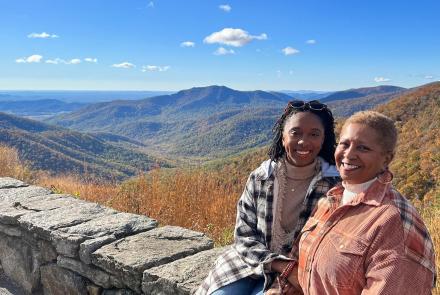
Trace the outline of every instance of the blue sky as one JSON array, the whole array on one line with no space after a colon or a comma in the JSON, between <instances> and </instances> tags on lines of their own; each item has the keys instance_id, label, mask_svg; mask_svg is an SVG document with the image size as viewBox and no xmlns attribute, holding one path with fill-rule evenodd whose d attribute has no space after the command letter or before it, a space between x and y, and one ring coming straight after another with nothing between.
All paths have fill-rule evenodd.
<instances>
[{"instance_id":1,"label":"blue sky","mask_svg":"<svg viewBox=\"0 0 440 295\"><path fill-rule=\"evenodd\" d=\"M0 0L0 89L37 90L179 90L198 86L223 85L240 90L298 90L302 89L321 90L338 90L387 84L405 87L412 87L440 80L440 0L401 1L313 0L260 1L160 0L151 1L125 0L27 0Z\"/></svg>"}]
</instances>

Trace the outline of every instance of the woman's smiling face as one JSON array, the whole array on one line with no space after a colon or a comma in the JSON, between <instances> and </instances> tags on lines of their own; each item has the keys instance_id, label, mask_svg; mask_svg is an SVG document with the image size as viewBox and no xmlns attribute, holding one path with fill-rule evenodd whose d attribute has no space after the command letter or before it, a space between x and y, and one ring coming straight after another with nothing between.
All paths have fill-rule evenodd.
<instances>
[{"instance_id":1,"label":"woman's smiling face","mask_svg":"<svg viewBox=\"0 0 440 295\"><path fill-rule=\"evenodd\" d=\"M356 123L350 123L341 130L340 140L335 151L335 160L342 179L347 183L352 184L357 184L366 182L372 179L382 172L388 165L391 161L392 157L392 153L385 151L382 145L378 134L374 129L364 124Z\"/></svg>"},{"instance_id":2,"label":"woman's smiling face","mask_svg":"<svg viewBox=\"0 0 440 295\"><path fill-rule=\"evenodd\" d=\"M312 163L320 152L324 139L324 127L319 117L313 113L305 111L307 112L299 112L291 116L286 122L283 131L283 137L282 142L286 152L287 161L293 165L300 167L308 165Z\"/></svg>"}]
</instances>

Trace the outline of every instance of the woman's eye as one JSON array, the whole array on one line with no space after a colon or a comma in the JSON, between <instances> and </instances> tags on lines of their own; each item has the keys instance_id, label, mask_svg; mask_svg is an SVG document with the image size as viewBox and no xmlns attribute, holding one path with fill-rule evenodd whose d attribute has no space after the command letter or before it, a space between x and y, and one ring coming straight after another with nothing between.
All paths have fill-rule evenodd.
<instances>
[{"instance_id":1,"label":"woman's eye","mask_svg":"<svg viewBox=\"0 0 440 295\"><path fill-rule=\"evenodd\" d=\"M363 151L368 151L371 150L367 147L363 145L359 145L358 148L358 150Z\"/></svg>"},{"instance_id":2,"label":"woman's eye","mask_svg":"<svg viewBox=\"0 0 440 295\"><path fill-rule=\"evenodd\" d=\"M299 132L294 130L291 130L290 133L292 136L296 136L299 135Z\"/></svg>"}]
</instances>

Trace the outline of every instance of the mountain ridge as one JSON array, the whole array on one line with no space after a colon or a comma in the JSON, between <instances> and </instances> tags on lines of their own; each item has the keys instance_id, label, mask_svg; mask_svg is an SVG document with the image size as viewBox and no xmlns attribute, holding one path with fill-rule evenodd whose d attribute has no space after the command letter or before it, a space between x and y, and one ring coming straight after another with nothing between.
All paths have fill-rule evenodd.
<instances>
[{"instance_id":1,"label":"mountain ridge","mask_svg":"<svg viewBox=\"0 0 440 295\"><path fill-rule=\"evenodd\" d=\"M135 175L141 171L146 171L157 165L170 166L167 162L134 149L130 149L104 141L99 136L70 130L29 119L15 116L0 112L0 143L17 149L21 159L27 162L33 169L49 171L53 173L65 173L70 174L75 171L81 175L85 173L103 179L122 179ZM134 141L130 141L127 145L136 146ZM118 140L124 140L121 136Z\"/></svg>"}]
</instances>

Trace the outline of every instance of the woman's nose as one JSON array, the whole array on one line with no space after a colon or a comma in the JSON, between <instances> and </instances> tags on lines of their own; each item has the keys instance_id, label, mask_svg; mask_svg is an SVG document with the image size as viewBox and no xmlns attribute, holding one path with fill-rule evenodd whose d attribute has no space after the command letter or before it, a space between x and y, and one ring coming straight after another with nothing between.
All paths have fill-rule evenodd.
<instances>
[{"instance_id":1,"label":"woman's nose","mask_svg":"<svg viewBox=\"0 0 440 295\"><path fill-rule=\"evenodd\" d=\"M345 148L344 155L345 157L351 159L355 157L356 156L354 147L350 145L346 150Z\"/></svg>"}]
</instances>

